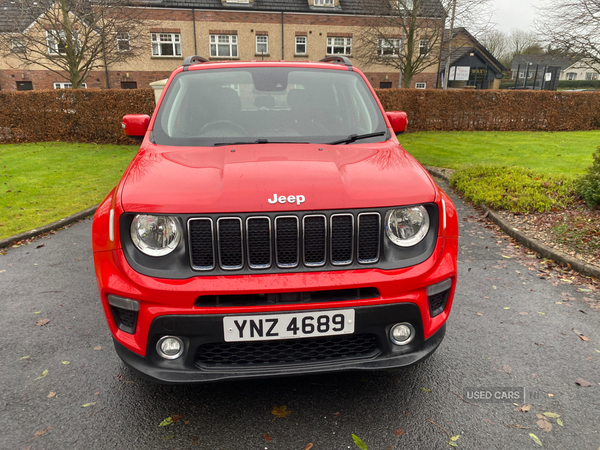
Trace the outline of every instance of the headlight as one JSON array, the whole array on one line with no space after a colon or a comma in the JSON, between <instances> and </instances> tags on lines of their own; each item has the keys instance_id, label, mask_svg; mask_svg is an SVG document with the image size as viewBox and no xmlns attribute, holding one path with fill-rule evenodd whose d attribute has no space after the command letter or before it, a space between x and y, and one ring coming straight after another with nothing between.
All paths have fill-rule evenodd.
<instances>
[{"instance_id":1,"label":"headlight","mask_svg":"<svg viewBox=\"0 0 600 450\"><path fill-rule=\"evenodd\" d=\"M422 206L409 207L390 210L386 213L385 224L386 236L396 245L402 247L411 247L421 242L428 232L430 223L428 211Z\"/></svg>"},{"instance_id":2,"label":"headlight","mask_svg":"<svg viewBox=\"0 0 600 450\"><path fill-rule=\"evenodd\" d=\"M171 216L136 215L132 222L130 230L132 240L135 246L142 252L147 255L156 257L166 255L172 252L179 244L181 237L181 233L178 218Z\"/></svg>"}]
</instances>

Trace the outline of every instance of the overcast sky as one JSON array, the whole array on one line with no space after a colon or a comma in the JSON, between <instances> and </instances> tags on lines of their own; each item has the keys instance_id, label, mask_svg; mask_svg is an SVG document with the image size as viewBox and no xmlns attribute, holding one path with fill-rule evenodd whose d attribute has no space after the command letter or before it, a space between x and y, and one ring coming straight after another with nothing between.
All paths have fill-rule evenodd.
<instances>
[{"instance_id":1,"label":"overcast sky","mask_svg":"<svg viewBox=\"0 0 600 450\"><path fill-rule=\"evenodd\" d=\"M514 28L521 29L525 31L529 31L533 24L535 13L533 7L534 3L539 6L540 2L531 0L494 0L496 12L494 14L492 20L497 23L497 29L501 31L508 32Z\"/></svg>"}]
</instances>

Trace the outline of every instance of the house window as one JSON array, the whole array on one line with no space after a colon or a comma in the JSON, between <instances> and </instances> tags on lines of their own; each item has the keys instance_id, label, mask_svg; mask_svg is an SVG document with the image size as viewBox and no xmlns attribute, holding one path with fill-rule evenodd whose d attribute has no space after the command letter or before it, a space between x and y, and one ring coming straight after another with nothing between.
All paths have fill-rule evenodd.
<instances>
[{"instance_id":1,"label":"house window","mask_svg":"<svg viewBox=\"0 0 600 450\"><path fill-rule=\"evenodd\" d=\"M121 84L121 88L124 89L137 89L137 82L133 81L122 81Z\"/></svg>"},{"instance_id":2,"label":"house window","mask_svg":"<svg viewBox=\"0 0 600 450\"><path fill-rule=\"evenodd\" d=\"M396 2L396 8L400 10L401 9L407 10L408 11L412 11L414 8L414 1L412 0L399 0L397 1Z\"/></svg>"},{"instance_id":3,"label":"house window","mask_svg":"<svg viewBox=\"0 0 600 450\"><path fill-rule=\"evenodd\" d=\"M151 33L152 51L152 56L160 57L163 56L181 56L181 37L179 33Z\"/></svg>"},{"instance_id":4,"label":"house window","mask_svg":"<svg viewBox=\"0 0 600 450\"><path fill-rule=\"evenodd\" d=\"M334 6L334 0L314 0L314 5L317 6Z\"/></svg>"},{"instance_id":5,"label":"house window","mask_svg":"<svg viewBox=\"0 0 600 450\"><path fill-rule=\"evenodd\" d=\"M380 81L379 88L382 89L388 89L392 88L392 82L386 81Z\"/></svg>"},{"instance_id":6,"label":"house window","mask_svg":"<svg viewBox=\"0 0 600 450\"><path fill-rule=\"evenodd\" d=\"M400 45L401 39L378 39L378 54L382 56L398 56L400 52Z\"/></svg>"},{"instance_id":7,"label":"house window","mask_svg":"<svg viewBox=\"0 0 600 450\"><path fill-rule=\"evenodd\" d=\"M334 37L327 37L327 54L351 55L352 47L352 38Z\"/></svg>"},{"instance_id":8,"label":"house window","mask_svg":"<svg viewBox=\"0 0 600 450\"><path fill-rule=\"evenodd\" d=\"M17 91L20 91L33 90L33 88L32 81L17 81L16 83L17 87Z\"/></svg>"},{"instance_id":9,"label":"house window","mask_svg":"<svg viewBox=\"0 0 600 450\"><path fill-rule=\"evenodd\" d=\"M129 32L117 32L116 35L117 51L120 52L126 52L130 51L131 47L130 46L130 37Z\"/></svg>"},{"instance_id":10,"label":"house window","mask_svg":"<svg viewBox=\"0 0 600 450\"><path fill-rule=\"evenodd\" d=\"M11 51L14 53L25 53L26 49L25 44L25 40L22 38L16 38L12 40L11 45Z\"/></svg>"},{"instance_id":11,"label":"house window","mask_svg":"<svg viewBox=\"0 0 600 450\"><path fill-rule=\"evenodd\" d=\"M53 85L54 89L68 89L72 88L72 83L66 82L54 82ZM87 87L86 83L82 83L82 88L87 88Z\"/></svg>"},{"instance_id":12,"label":"house window","mask_svg":"<svg viewBox=\"0 0 600 450\"><path fill-rule=\"evenodd\" d=\"M307 37L305 36L296 36L295 39L295 54L299 55L303 55L307 54Z\"/></svg>"},{"instance_id":13,"label":"house window","mask_svg":"<svg viewBox=\"0 0 600 450\"><path fill-rule=\"evenodd\" d=\"M419 42L419 56L428 56L429 52L429 40L427 39L421 39Z\"/></svg>"},{"instance_id":14,"label":"house window","mask_svg":"<svg viewBox=\"0 0 600 450\"><path fill-rule=\"evenodd\" d=\"M66 42L66 37L64 31L46 31L46 39L49 55L66 55L65 47L66 48L65 40Z\"/></svg>"},{"instance_id":15,"label":"house window","mask_svg":"<svg viewBox=\"0 0 600 450\"><path fill-rule=\"evenodd\" d=\"M210 57L238 57L238 44L237 35L210 35Z\"/></svg>"},{"instance_id":16,"label":"house window","mask_svg":"<svg viewBox=\"0 0 600 450\"><path fill-rule=\"evenodd\" d=\"M256 53L259 54L267 54L269 53L268 48L268 36L266 35L257 35L256 38Z\"/></svg>"},{"instance_id":17,"label":"house window","mask_svg":"<svg viewBox=\"0 0 600 450\"><path fill-rule=\"evenodd\" d=\"M418 89L426 89L426 83L424 82L418 82L416 83L415 84L415 88Z\"/></svg>"},{"instance_id":18,"label":"house window","mask_svg":"<svg viewBox=\"0 0 600 450\"><path fill-rule=\"evenodd\" d=\"M569 80L576 80L577 78L577 73L576 73L571 72L566 74L566 79Z\"/></svg>"},{"instance_id":19,"label":"house window","mask_svg":"<svg viewBox=\"0 0 600 450\"><path fill-rule=\"evenodd\" d=\"M598 80L598 73L596 72L586 72L585 77L585 79L589 81L592 80Z\"/></svg>"},{"instance_id":20,"label":"house window","mask_svg":"<svg viewBox=\"0 0 600 450\"><path fill-rule=\"evenodd\" d=\"M249 3L249 0L226 0L226 3Z\"/></svg>"}]
</instances>

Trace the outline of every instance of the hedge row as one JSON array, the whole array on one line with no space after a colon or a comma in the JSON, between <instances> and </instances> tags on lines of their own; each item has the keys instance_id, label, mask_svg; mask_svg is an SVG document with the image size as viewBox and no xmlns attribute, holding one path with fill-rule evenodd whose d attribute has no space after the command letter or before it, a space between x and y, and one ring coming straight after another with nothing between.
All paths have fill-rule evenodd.
<instances>
[{"instance_id":1,"label":"hedge row","mask_svg":"<svg viewBox=\"0 0 600 450\"><path fill-rule=\"evenodd\" d=\"M600 129L600 93L588 92L518 91L478 90L418 90L388 89L376 91L386 111L399 110L407 112L409 122L408 131L566 131Z\"/></svg>"},{"instance_id":2,"label":"hedge row","mask_svg":"<svg viewBox=\"0 0 600 450\"><path fill-rule=\"evenodd\" d=\"M600 89L600 80L559 80L558 84L558 88L577 89Z\"/></svg>"},{"instance_id":3,"label":"hedge row","mask_svg":"<svg viewBox=\"0 0 600 450\"><path fill-rule=\"evenodd\" d=\"M132 140L124 136L121 124L123 115L133 113L152 114L155 105L153 89L127 90L67 90L16 92L0 92L0 143L51 141L71 141L122 144L132 144Z\"/></svg>"},{"instance_id":4,"label":"hedge row","mask_svg":"<svg viewBox=\"0 0 600 450\"><path fill-rule=\"evenodd\" d=\"M432 90L380 89L377 93L386 111L400 110L407 112L409 120L409 131L437 130L442 131L465 131L469 130L488 131L567 131L600 129L600 93L584 92L462 90ZM154 95L151 89L133 90L67 90L16 92L0 92L0 143L48 141L72 141L123 144L133 143L122 133L121 122L123 115L132 113L151 114L154 108Z\"/></svg>"}]
</instances>

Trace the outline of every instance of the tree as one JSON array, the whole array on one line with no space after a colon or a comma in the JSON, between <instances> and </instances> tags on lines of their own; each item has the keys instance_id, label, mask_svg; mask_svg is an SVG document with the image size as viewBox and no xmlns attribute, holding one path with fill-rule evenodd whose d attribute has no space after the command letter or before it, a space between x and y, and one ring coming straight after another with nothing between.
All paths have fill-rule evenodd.
<instances>
[{"instance_id":1,"label":"tree","mask_svg":"<svg viewBox=\"0 0 600 450\"><path fill-rule=\"evenodd\" d=\"M142 39L137 39L143 30L143 22L147 14L143 8L128 8L124 0L39 0L35 2L30 0L13 0L6 3L5 29L0 34L0 53L8 60L16 60L19 65L24 67L39 66L69 80L73 88L80 88L92 70L103 69L107 71L109 66L116 63L131 60L139 55Z\"/></svg>"},{"instance_id":2,"label":"tree","mask_svg":"<svg viewBox=\"0 0 600 450\"><path fill-rule=\"evenodd\" d=\"M404 87L410 87L413 76L438 63L439 50L444 28L445 12L442 4L435 0L372 0L372 13L366 17L367 24L358 31L358 40L362 43L353 50L354 56L366 65L385 65L397 69L400 73Z\"/></svg>"},{"instance_id":3,"label":"tree","mask_svg":"<svg viewBox=\"0 0 600 450\"><path fill-rule=\"evenodd\" d=\"M480 39L480 41L485 48L498 60L504 59L508 48L507 35L503 32L499 30L492 30L489 32L484 34Z\"/></svg>"},{"instance_id":4,"label":"tree","mask_svg":"<svg viewBox=\"0 0 600 450\"><path fill-rule=\"evenodd\" d=\"M600 64L600 2L596 0L555 0L551 1L546 0L536 11L539 18L535 23L536 29L550 47L560 49L565 53L579 55L591 64Z\"/></svg>"}]
</instances>

